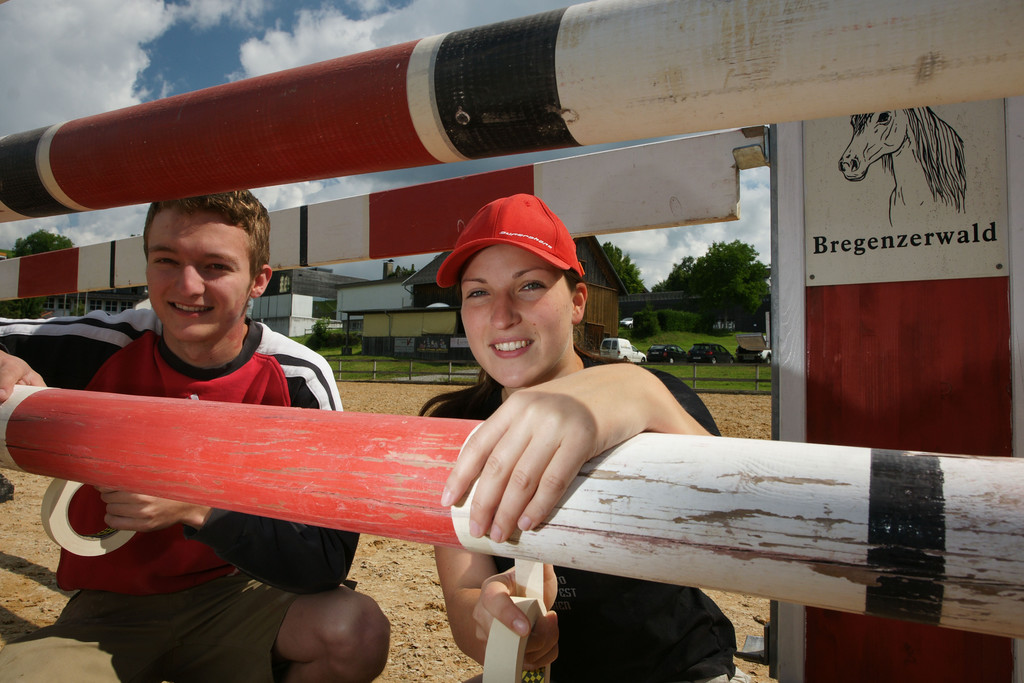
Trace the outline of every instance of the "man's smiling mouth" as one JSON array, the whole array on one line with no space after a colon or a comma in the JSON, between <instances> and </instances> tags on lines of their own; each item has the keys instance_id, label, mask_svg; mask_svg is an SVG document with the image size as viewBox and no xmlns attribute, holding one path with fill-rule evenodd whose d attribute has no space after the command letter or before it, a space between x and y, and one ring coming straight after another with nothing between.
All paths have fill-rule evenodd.
<instances>
[{"instance_id":1,"label":"man's smiling mouth","mask_svg":"<svg viewBox=\"0 0 1024 683\"><path fill-rule=\"evenodd\" d=\"M174 308L183 312L192 313L205 312L213 309L209 306L191 306L183 304L173 303L169 304Z\"/></svg>"}]
</instances>

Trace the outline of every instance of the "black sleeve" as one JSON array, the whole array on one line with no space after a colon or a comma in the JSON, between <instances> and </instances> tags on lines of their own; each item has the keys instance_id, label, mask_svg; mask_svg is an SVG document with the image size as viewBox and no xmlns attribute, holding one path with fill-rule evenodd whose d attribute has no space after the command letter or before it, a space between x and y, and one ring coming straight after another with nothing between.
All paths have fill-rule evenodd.
<instances>
[{"instance_id":1,"label":"black sleeve","mask_svg":"<svg viewBox=\"0 0 1024 683\"><path fill-rule=\"evenodd\" d=\"M687 385L680 379L663 371L650 368L645 368L656 376L669 390L684 409L703 427L714 436L722 436L710 412L694 390Z\"/></svg>"},{"instance_id":2,"label":"black sleeve","mask_svg":"<svg viewBox=\"0 0 1024 683\"><path fill-rule=\"evenodd\" d=\"M14 335L2 335L0 346L5 353L19 357L41 376L48 387L81 390L85 388L105 361L119 350L118 346L102 341L74 335Z\"/></svg>"},{"instance_id":3,"label":"black sleeve","mask_svg":"<svg viewBox=\"0 0 1024 683\"><path fill-rule=\"evenodd\" d=\"M360 535L350 532L323 528L247 514L215 509L201 530L185 526L185 536L210 546L219 557L253 578L283 590L295 593L314 593L336 588L347 577Z\"/></svg>"}]
</instances>

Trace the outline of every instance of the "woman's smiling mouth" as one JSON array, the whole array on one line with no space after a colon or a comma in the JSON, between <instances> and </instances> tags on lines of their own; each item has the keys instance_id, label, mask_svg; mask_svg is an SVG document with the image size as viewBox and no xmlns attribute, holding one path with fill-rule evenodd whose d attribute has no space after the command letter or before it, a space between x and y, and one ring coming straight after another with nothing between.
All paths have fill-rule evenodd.
<instances>
[{"instance_id":1,"label":"woman's smiling mouth","mask_svg":"<svg viewBox=\"0 0 1024 683\"><path fill-rule=\"evenodd\" d=\"M526 340L518 340L516 341L500 342L492 345L497 351L509 352L518 350L529 346L533 342Z\"/></svg>"}]
</instances>

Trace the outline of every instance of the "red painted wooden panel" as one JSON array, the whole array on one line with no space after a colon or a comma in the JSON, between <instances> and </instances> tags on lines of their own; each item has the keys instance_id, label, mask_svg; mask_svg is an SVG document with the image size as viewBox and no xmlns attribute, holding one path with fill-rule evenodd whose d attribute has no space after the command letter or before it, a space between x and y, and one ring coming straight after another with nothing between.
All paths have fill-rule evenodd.
<instances>
[{"instance_id":1,"label":"red painted wooden panel","mask_svg":"<svg viewBox=\"0 0 1024 683\"><path fill-rule=\"evenodd\" d=\"M534 192L534 166L528 165L492 172L439 181L371 194L369 201L370 230L369 241L369 256L376 259L413 253L428 253L451 250L458 236L459 221L466 222L484 205L496 199L512 194Z\"/></svg>"},{"instance_id":2,"label":"red painted wooden panel","mask_svg":"<svg viewBox=\"0 0 1024 683\"><path fill-rule=\"evenodd\" d=\"M78 291L78 274L79 252L78 248L69 248L25 257L21 259L19 269L18 296L24 298L39 296L52 292L55 286L64 288L68 291Z\"/></svg>"},{"instance_id":3,"label":"red painted wooden panel","mask_svg":"<svg viewBox=\"0 0 1024 683\"><path fill-rule=\"evenodd\" d=\"M891 683L947 683L962 682L1009 683L1012 679L1012 652L1010 639L873 617L809 608L807 612L807 649L805 675L806 683Z\"/></svg>"},{"instance_id":4,"label":"red painted wooden panel","mask_svg":"<svg viewBox=\"0 0 1024 683\"><path fill-rule=\"evenodd\" d=\"M807 288L807 441L814 442L969 454L1010 456L1012 451L1010 337L1008 278L871 284ZM1012 640L916 624L808 608L806 628L805 681L839 683L977 680L995 683L1009 683L1012 675Z\"/></svg>"}]
</instances>

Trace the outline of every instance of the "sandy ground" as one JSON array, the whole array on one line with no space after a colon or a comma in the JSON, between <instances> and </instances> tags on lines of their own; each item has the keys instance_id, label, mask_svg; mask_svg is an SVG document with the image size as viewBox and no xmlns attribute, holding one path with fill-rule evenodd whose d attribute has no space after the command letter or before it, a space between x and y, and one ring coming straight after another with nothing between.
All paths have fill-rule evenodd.
<instances>
[{"instance_id":1,"label":"sandy ground","mask_svg":"<svg viewBox=\"0 0 1024 683\"><path fill-rule=\"evenodd\" d=\"M435 573L431 547L422 545L363 535L350 577L358 582L358 589L377 599L392 623L391 656L380 682L426 681L457 682L479 673L481 667L457 650L448 628L443 599ZM13 499L0 505L0 645L53 622L69 597L56 586L54 574L59 553L43 532L39 519L40 499L50 479L9 471L4 473L16 487ZM400 414L416 414L422 402L440 390L438 386L387 384L338 383L346 410ZM770 396L706 394L702 395L725 436L770 439ZM707 591L732 621L736 629L738 644L742 648L745 636L761 636L769 615L769 600L719 591ZM769 683L768 666L736 658L737 666L749 673L754 683Z\"/></svg>"}]
</instances>

